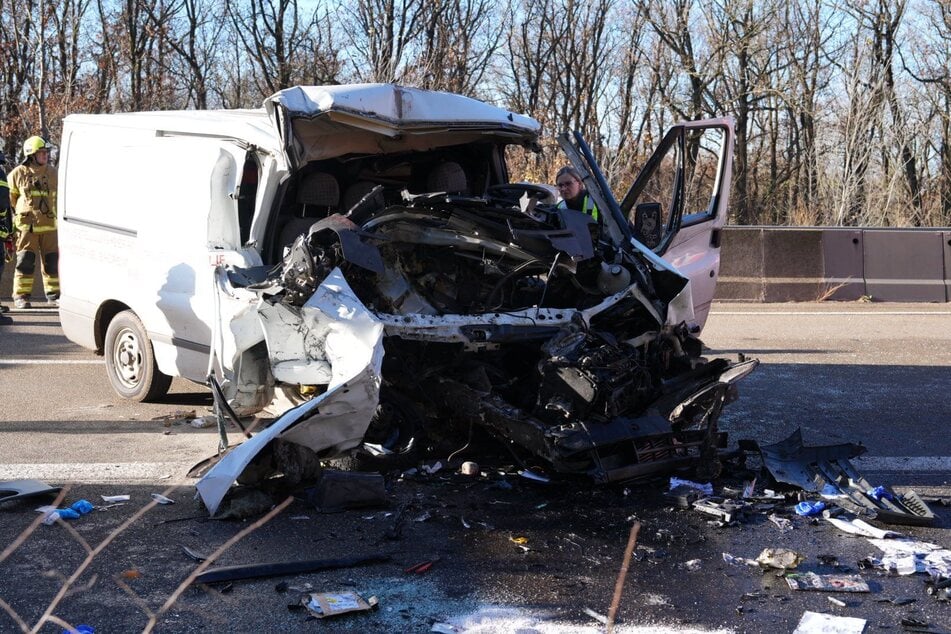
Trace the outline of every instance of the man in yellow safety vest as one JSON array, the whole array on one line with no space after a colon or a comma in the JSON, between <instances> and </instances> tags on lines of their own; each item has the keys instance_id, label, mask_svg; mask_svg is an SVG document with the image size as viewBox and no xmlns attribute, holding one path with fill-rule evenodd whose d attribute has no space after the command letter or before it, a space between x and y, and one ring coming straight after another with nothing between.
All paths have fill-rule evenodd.
<instances>
[{"instance_id":1,"label":"man in yellow safety vest","mask_svg":"<svg viewBox=\"0 0 951 634\"><path fill-rule=\"evenodd\" d=\"M59 295L58 256L56 214L57 176L56 171L49 163L49 144L40 136L32 136L23 143L23 162L9 173L8 181L11 205L14 209L14 226L17 237L16 246L17 250L13 291L16 308L29 308L37 253L40 254L45 294L48 301L58 303Z\"/></svg>"}]
</instances>

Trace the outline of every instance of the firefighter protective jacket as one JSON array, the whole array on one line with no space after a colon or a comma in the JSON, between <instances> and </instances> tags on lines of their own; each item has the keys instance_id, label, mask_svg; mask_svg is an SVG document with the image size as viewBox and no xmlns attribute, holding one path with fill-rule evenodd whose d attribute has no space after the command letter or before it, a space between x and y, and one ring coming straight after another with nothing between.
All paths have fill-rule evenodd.
<instances>
[{"instance_id":1,"label":"firefighter protective jacket","mask_svg":"<svg viewBox=\"0 0 951 634\"><path fill-rule=\"evenodd\" d=\"M8 180L11 202L15 202L15 225L19 231L29 231L39 233L56 230L56 210L57 176L56 170L48 164L42 166L32 163L15 167L9 175Z\"/></svg>"}]
</instances>

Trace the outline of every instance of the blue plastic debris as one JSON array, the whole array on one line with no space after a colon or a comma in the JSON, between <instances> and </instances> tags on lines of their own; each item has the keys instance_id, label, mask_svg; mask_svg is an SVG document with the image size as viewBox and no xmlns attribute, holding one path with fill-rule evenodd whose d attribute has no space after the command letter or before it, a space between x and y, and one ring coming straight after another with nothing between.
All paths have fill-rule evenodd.
<instances>
[{"instance_id":1,"label":"blue plastic debris","mask_svg":"<svg viewBox=\"0 0 951 634\"><path fill-rule=\"evenodd\" d=\"M867 491L866 495L877 501L881 501L883 498L889 500L894 500L895 498L893 494L886 490L884 486L878 486Z\"/></svg>"},{"instance_id":2,"label":"blue plastic debris","mask_svg":"<svg viewBox=\"0 0 951 634\"><path fill-rule=\"evenodd\" d=\"M814 502L805 501L798 503L795 507L795 512L799 515L808 517L818 515L826 508L826 504L820 501Z\"/></svg>"},{"instance_id":3,"label":"blue plastic debris","mask_svg":"<svg viewBox=\"0 0 951 634\"><path fill-rule=\"evenodd\" d=\"M57 519L70 520L77 519L89 513L94 510L94 506L87 500L81 499L64 509L57 509L52 511L47 514L43 521L44 524L49 525L53 524Z\"/></svg>"}]
</instances>

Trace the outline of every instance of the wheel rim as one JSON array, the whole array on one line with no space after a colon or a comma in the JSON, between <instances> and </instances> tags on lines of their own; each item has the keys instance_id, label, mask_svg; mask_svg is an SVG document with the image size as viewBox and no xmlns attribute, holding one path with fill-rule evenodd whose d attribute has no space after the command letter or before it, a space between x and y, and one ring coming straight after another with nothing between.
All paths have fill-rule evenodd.
<instances>
[{"instance_id":1,"label":"wheel rim","mask_svg":"<svg viewBox=\"0 0 951 634\"><path fill-rule=\"evenodd\" d=\"M143 365L143 358L141 344L135 333L130 329L124 328L117 334L113 354L113 363L117 380L125 387L131 389L137 388L140 382Z\"/></svg>"}]
</instances>

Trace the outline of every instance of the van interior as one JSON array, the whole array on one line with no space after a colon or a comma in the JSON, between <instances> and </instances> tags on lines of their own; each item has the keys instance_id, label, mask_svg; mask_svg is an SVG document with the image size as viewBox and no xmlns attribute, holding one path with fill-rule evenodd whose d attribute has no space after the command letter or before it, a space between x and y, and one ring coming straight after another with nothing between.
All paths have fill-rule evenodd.
<instances>
[{"instance_id":1,"label":"van interior","mask_svg":"<svg viewBox=\"0 0 951 634\"><path fill-rule=\"evenodd\" d=\"M436 149L435 150L379 155L349 155L310 162L288 180L279 196L278 212L269 219L266 243L261 253L265 264L275 264L281 261L285 247L289 246L316 221L336 213L344 214L360 224L357 214L366 219L378 210L405 202L404 194L444 193L451 196L481 197L490 185L507 182L501 149L494 143L470 144ZM245 211L240 211L242 238L246 239ZM249 163L245 163L245 177L248 179Z\"/></svg>"}]
</instances>

